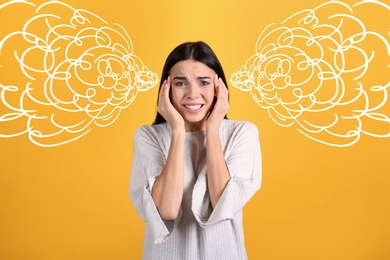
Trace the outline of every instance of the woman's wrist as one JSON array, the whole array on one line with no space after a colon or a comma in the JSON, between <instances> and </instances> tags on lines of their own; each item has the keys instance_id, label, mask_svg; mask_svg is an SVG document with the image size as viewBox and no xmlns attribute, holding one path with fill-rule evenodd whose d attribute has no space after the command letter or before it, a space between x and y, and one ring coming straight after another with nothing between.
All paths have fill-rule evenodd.
<instances>
[{"instance_id":1,"label":"woman's wrist","mask_svg":"<svg viewBox=\"0 0 390 260\"><path fill-rule=\"evenodd\" d=\"M216 138L219 138L219 128L213 127L208 127L210 128L206 128L206 139L213 140Z\"/></svg>"},{"instance_id":2,"label":"woman's wrist","mask_svg":"<svg viewBox=\"0 0 390 260\"><path fill-rule=\"evenodd\" d=\"M184 136L186 131L185 128L185 127L183 124L182 126L178 125L174 127L171 127L172 131L172 135L182 135Z\"/></svg>"},{"instance_id":3,"label":"woman's wrist","mask_svg":"<svg viewBox=\"0 0 390 260\"><path fill-rule=\"evenodd\" d=\"M206 125L206 133L215 134L219 134L219 132L220 124L214 124L211 122L207 122Z\"/></svg>"}]
</instances>

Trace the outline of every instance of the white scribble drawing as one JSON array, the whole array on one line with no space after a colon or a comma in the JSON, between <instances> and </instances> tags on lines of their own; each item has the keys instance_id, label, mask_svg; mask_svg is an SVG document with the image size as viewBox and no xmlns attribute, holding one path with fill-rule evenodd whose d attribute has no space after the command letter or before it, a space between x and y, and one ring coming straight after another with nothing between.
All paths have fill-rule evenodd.
<instances>
[{"instance_id":1,"label":"white scribble drawing","mask_svg":"<svg viewBox=\"0 0 390 260\"><path fill-rule=\"evenodd\" d=\"M130 37L119 24L109 24L98 16L86 10L76 9L58 1L50 1L38 6L26 1L10 1L0 6L0 11L6 12L17 5L23 13L23 8L28 8L33 15L24 23L23 28L5 35L0 41L0 94L2 103L0 105L0 137L6 138L27 134L32 143L45 147L56 146L71 142L85 135L95 127L105 127L111 125L118 117L123 109L127 108L135 99L139 91L147 91L158 83L158 76L149 70L133 52L133 47ZM11 64L18 64L16 68L10 68ZM2 21L1 28L8 25Z\"/></svg>"},{"instance_id":2,"label":"white scribble drawing","mask_svg":"<svg viewBox=\"0 0 390 260\"><path fill-rule=\"evenodd\" d=\"M390 106L388 99L390 88L390 48L389 41L390 19L390 6L378 1L361 1L352 6L339 1L329 1L311 10L305 10L292 15L279 25L271 24L260 34L256 46L256 52L239 71L233 73L230 80L233 85L243 91L249 92L260 107L267 110L273 121L284 127L295 126L300 132L313 140L330 146L343 147L355 144L360 138L362 134L382 138L390 137ZM367 13L375 13L378 18L377 22L364 18Z\"/></svg>"}]
</instances>

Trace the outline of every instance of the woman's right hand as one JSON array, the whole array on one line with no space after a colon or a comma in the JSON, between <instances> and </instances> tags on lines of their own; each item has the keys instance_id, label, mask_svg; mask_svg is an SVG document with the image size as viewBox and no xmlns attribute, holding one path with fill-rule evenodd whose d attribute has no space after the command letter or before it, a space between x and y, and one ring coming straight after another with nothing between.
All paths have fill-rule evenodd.
<instances>
[{"instance_id":1,"label":"woman's right hand","mask_svg":"<svg viewBox=\"0 0 390 260\"><path fill-rule=\"evenodd\" d=\"M173 130L176 129L181 129L179 128L185 129L184 118L180 115L171 102L169 97L169 93L171 85L171 79L169 76L168 79L165 79L161 87L159 94L159 100L157 108L158 113L160 113L164 118Z\"/></svg>"}]
</instances>

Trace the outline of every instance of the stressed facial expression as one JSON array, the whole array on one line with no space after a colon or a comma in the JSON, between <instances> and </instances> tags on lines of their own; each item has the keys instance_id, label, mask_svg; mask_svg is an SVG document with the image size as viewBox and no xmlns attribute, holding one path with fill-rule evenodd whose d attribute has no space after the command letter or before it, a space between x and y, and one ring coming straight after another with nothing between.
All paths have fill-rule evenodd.
<instances>
[{"instance_id":1,"label":"stressed facial expression","mask_svg":"<svg viewBox=\"0 0 390 260\"><path fill-rule=\"evenodd\" d=\"M170 76L172 80L171 87L171 100L173 105L185 121L186 131L194 131L205 130L205 124L207 117L213 106L215 94L214 78L216 74L215 71L204 64L193 60L185 60L177 63L170 69Z\"/></svg>"}]
</instances>

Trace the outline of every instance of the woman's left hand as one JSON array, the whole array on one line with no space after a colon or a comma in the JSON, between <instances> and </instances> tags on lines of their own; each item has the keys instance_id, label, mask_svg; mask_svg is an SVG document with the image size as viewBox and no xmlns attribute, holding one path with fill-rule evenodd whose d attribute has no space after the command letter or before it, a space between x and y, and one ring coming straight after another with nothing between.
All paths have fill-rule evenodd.
<instances>
[{"instance_id":1,"label":"woman's left hand","mask_svg":"<svg viewBox=\"0 0 390 260\"><path fill-rule=\"evenodd\" d=\"M206 124L206 129L211 130L211 129L218 130L222 122L230 107L228 97L229 93L227 88L222 79L215 75L214 79L213 79L215 90L216 102L211 112L208 117Z\"/></svg>"}]
</instances>

